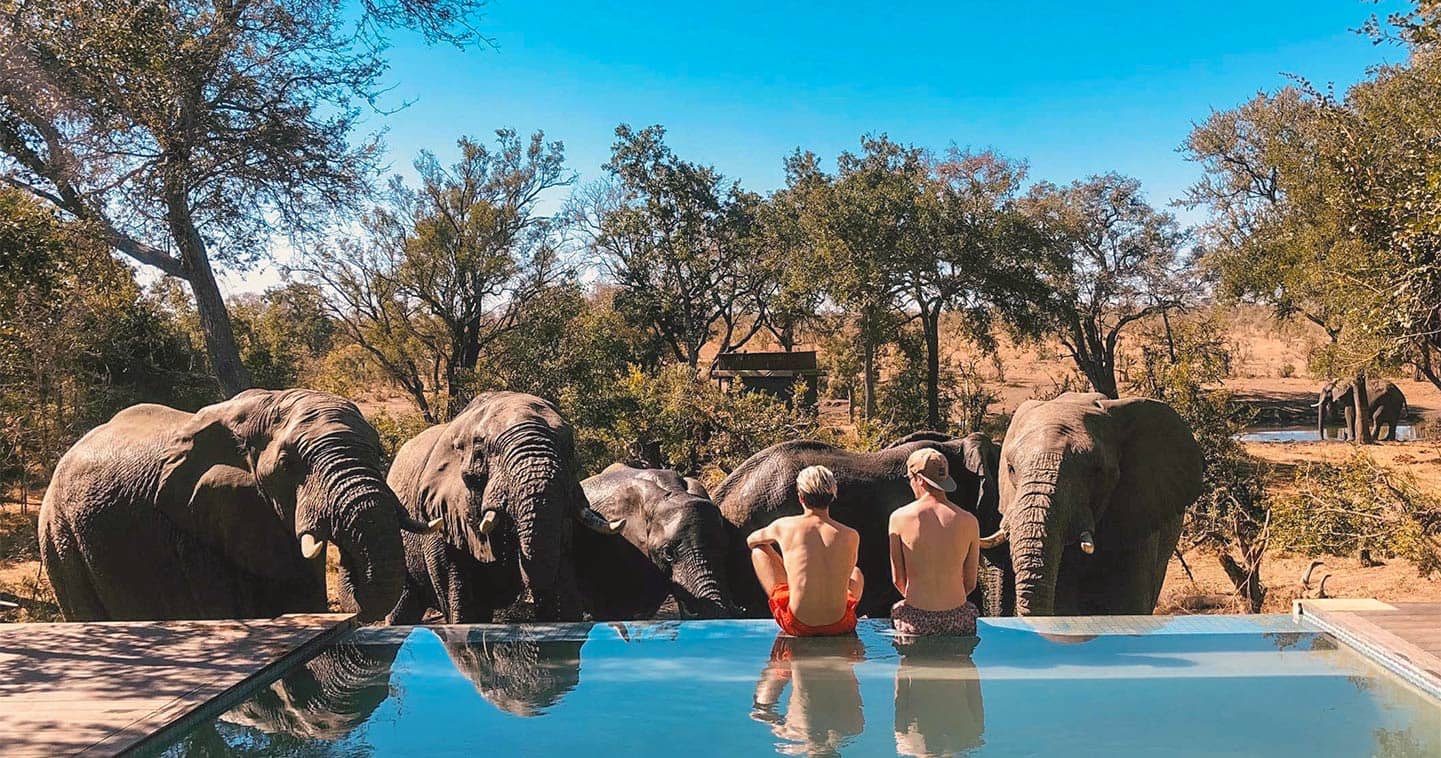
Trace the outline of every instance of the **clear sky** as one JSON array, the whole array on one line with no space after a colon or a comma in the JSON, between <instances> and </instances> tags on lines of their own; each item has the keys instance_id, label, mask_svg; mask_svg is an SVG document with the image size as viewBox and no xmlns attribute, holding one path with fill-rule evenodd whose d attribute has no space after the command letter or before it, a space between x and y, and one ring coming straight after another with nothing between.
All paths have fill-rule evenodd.
<instances>
[{"instance_id":1,"label":"clear sky","mask_svg":"<svg viewBox=\"0 0 1441 758\"><path fill-rule=\"evenodd\" d=\"M1370 15L1405 5L1354 0L1177 0L1168 3L1068 0L857 3L849 2L532 2L492 0L481 26L498 48L461 51L400 38L391 53L389 106L411 104L372 123L386 128L391 166L404 173L422 147L452 159L454 140L463 133L487 138L495 128L540 129L566 145L569 164L586 179L599 177L618 123L666 125L669 145L683 158L711 164L752 190L767 191L783 183L782 158L799 146L829 160L870 131L926 147L988 147L1031 163L1033 178L1062 182L1111 169L1138 177L1154 204L1168 203L1196 178L1197 170L1175 151L1194 121L1285 83L1285 73L1344 88L1374 63L1404 59L1397 47L1377 47L1353 31ZM262 274L241 288L272 279Z\"/></svg>"}]
</instances>

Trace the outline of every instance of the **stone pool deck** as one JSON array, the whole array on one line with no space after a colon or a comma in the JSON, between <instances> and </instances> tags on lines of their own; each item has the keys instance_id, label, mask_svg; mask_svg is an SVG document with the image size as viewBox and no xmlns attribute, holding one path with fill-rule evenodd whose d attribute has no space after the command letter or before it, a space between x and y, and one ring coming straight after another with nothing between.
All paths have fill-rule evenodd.
<instances>
[{"instance_id":1,"label":"stone pool deck","mask_svg":"<svg viewBox=\"0 0 1441 758\"><path fill-rule=\"evenodd\" d=\"M202 716L206 703L220 704L228 693L289 655L305 653L347 631L353 625L349 614L308 614L253 621L134 622L0 625L0 756L108 755L134 748L166 726Z\"/></svg>"},{"instance_id":2,"label":"stone pool deck","mask_svg":"<svg viewBox=\"0 0 1441 758\"><path fill-rule=\"evenodd\" d=\"M1331 600L1298 600L1295 604L1295 615L1303 617L1362 652L1433 696L1441 699L1441 603L1386 603L1374 600L1335 599Z\"/></svg>"}]
</instances>

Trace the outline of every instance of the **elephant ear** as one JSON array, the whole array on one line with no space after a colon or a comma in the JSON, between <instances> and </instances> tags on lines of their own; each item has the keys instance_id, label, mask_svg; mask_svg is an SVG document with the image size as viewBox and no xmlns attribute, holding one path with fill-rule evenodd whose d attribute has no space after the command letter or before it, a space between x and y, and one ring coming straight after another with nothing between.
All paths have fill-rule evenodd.
<instances>
[{"instance_id":1,"label":"elephant ear","mask_svg":"<svg viewBox=\"0 0 1441 758\"><path fill-rule=\"evenodd\" d=\"M693 477L684 477L686 491L693 496L708 500L712 499L706 487L697 479Z\"/></svg>"},{"instance_id":2,"label":"elephant ear","mask_svg":"<svg viewBox=\"0 0 1441 758\"><path fill-rule=\"evenodd\" d=\"M965 469L978 478L980 483L974 510L983 534L990 534L999 528L1000 517L999 510L999 484L998 480L999 458L999 446L985 434L973 433L962 439L960 445Z\"/></svg>"},{"instance_id":3,"label":"elephant ear","mask_svg":"<svg viewBox=\"0 0 1441 758\"><path fill-rule=\"evenodd\" d=\"M470 527L471 512L478 516L483 507L483 495L487 480L467 481L465 477L465 447L457 444L460 431L455 422L433 428L435 437L424 465L419 469L415 501L421 520L443 519L445 541L483 560L492 554L489 541Z\"/></svg>"},{"instance_id":4,"label":"elephant ear","mask_svg":"<svg viewBox=\"0 0 1441 758\"><path fill-rule=\"evenodd\" d=\"M211 408L206 408L197 414L178 431L166 445L162 453L162 466L157 485L157 503L165 510L183 509L196 499L197 490L206 474L213 467L218 465L251 471L251 466L244 443L220 417L207 413Z\"/></svg>"},{"instance_id":5,"label":"elephant ear","mask_svg":"<svg viewBox=\"0 0 1441 758\"><path fill-rule=\"evenodd\" d=\"M1201 451L1188 425L1169 405L1145 397L1101 401L1102 406L1119 426L1119 475L1103 522L1128 532L1149 533L1167 521L1180 517L1200 494L1203 464Z\"/></svg>"}]
</instances>

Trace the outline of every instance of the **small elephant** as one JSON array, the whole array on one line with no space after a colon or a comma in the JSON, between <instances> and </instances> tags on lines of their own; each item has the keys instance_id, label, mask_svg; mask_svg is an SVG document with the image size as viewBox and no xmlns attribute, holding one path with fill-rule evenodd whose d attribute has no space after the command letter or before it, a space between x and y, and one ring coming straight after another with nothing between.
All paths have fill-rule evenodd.
<instances>
[{"instance_id":1,"label":"small elephant","mask_svg":"<svg viewBox=\"0 0 1441 758\"><path fill-rule=\"evenodd\" d=\"M572 429L552 403L532 395L502 391L478 395L454 420L427 429L401 447L389 473L389 482L414 518L444 523L441 531L434 534L405 536L406 578L403 591L388 619L395 624L417 624L427 609L439 610L446 623L486 623L521 599L538 620L579 620L583 614L574 571L572 541L575 522L610 535L625 525L620 521L609 522L589 507L578 481Z\"/></svg>"},{"instance_id":2,"label":"small elephant","mask_svg":"<svg viewBox=\"0 0 1441 758\"><path fill-rule=\"evenodd\" d=\"M891 512L915 499L906 475L906 458L920 447L934 447L946 456L958 488L950 500L976 514L983 534L999 527L998 492L996 482L997 450L994 442L979 433L956 439L934 432L912 434L877 452L856 452L809 440L780 443L755 454L734 470L715 491L715 500L725 518L738 529L737 545L733 548L728 571L736 601L751 615L764 615L768 608L743 541L746 535L780 517L801 512L794 481L801 468L821 464L835 472L839 496L830 508L832 516L860 533L858 565L865 577L865 591L857 607L858 616L885 617L900 596L890 577L888 522ZM983 551L982 577L974 599L987 615L1006 614L1005 599L1008 568L995 561L1004 561L1006 550Z\"/></svg>"},{"instance_id":3,"label":"small elephant","mask_svg":"<svg viewBox=\"0 0 1441 758\"><path fill-rule=\"evenodd\" d=\"M652 619L666 598L673 595L684 613L706 619L734 615L725 568L734 532L698 481L682 477L673 470L634 468L617 463L596 476L583 480L582 486L590 505L609 521L623 521L625 526L617 537L578 531L575 542L578 577L586 608L596 620Z\"/></svg>"},{"instance_id":4,"label":"small elephant","mask_svg":"<svg viewBox=\"0 0 1441 758\"><path fill-rule=\"evenodd\" d=\"M1015 576L1018 615L1152 614L1158 599L1168 563L1178 541L1186 509L1197 499L1202 487L1202 454L1187 423L1163 402L1141 398L1110 399L1099 393L1066 393L1051 401L1027 401L1017 409L1001 448L1000 497L1002 529L982 541L987 547L1008 543Z\"/></svg>"},{"instance_id":5,"label":"small elephant","mask_svg":"<svg viewBox=\"0 0 1441 758\"><path fill-rule=\"evenodd\" d=\"M379 438L355 405L335 395L294 388L285 391L251 390L193 413L153 404L131 406L83 437L59 461L41 509L38 528L41 558L67 620L148 620L271 617L289 612L323 612L328 608L322 554L327 540L340 550L341 591L366 620L381 618L394 605L403 584L402 528L418 531L436 527L409 519L383 479Z\"/></svg>"},{"instance_id":6,"label":"small elephant","mask_svg":"<svg viewBox=\"0 0 1441 758\"><path fill-rule=\"evenodd\" d=\"M1384 439L1388 441L1396 441L1397 425L1407 412L1407 402L1401 390L1390 381L1367 381L1366 388L1372 439L1381 439L1380 430L1384 424L1388 429ZM1355 422L1356 403L1354 381L1331 380L1321 389L1318 400L1312 407L1317 408L1318 434L1323 441L1326 437L1325 429L1327 419L1333 407L1338 405L1343 409L1344 417L1343 438L1358 439L1358 428Z\"/></svg>"}]
</instances>

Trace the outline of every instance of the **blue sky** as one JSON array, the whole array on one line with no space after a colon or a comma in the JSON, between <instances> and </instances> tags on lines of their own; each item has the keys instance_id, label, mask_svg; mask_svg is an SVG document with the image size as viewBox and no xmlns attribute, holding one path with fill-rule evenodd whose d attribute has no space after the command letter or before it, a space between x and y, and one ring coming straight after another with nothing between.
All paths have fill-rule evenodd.
<instances>
[{"instance_id":1,"label":"blue sky","mask_svg":"<svg viewBox=\"0 0 1441 758\"><path fill-rule=\"evenodd\" d=\"M1098 2L1047 0L1043 2L661 2L599 3L492 0L481 26L498 48L458 51L401 37L391 52L389 107L409 102L401 111L370 121L385 130L391 165L403 174L422 147L452 159L455 139L463 133L487 138L495 128L540 129L566 144L568 162L585 180L600 176L618 123L666 125L670 144L683 158L711 164L752 190L770 191L783 183L782 158L798 146L829 158L857 146L861 133L885 132L898 140L941 150L950 145L988 147L1031 163L1033 178L1062 182L1111 169L1138 177L1154 204L1168 203L1196 178L1198 171L1175 151L1195 121L1284 83L1287 72L1344 88L1374 63L1404 59L1395 47L1377 47L1353 31L1371 14L1405 5L1345 0Z\"/></svg>"}]
</instances>

